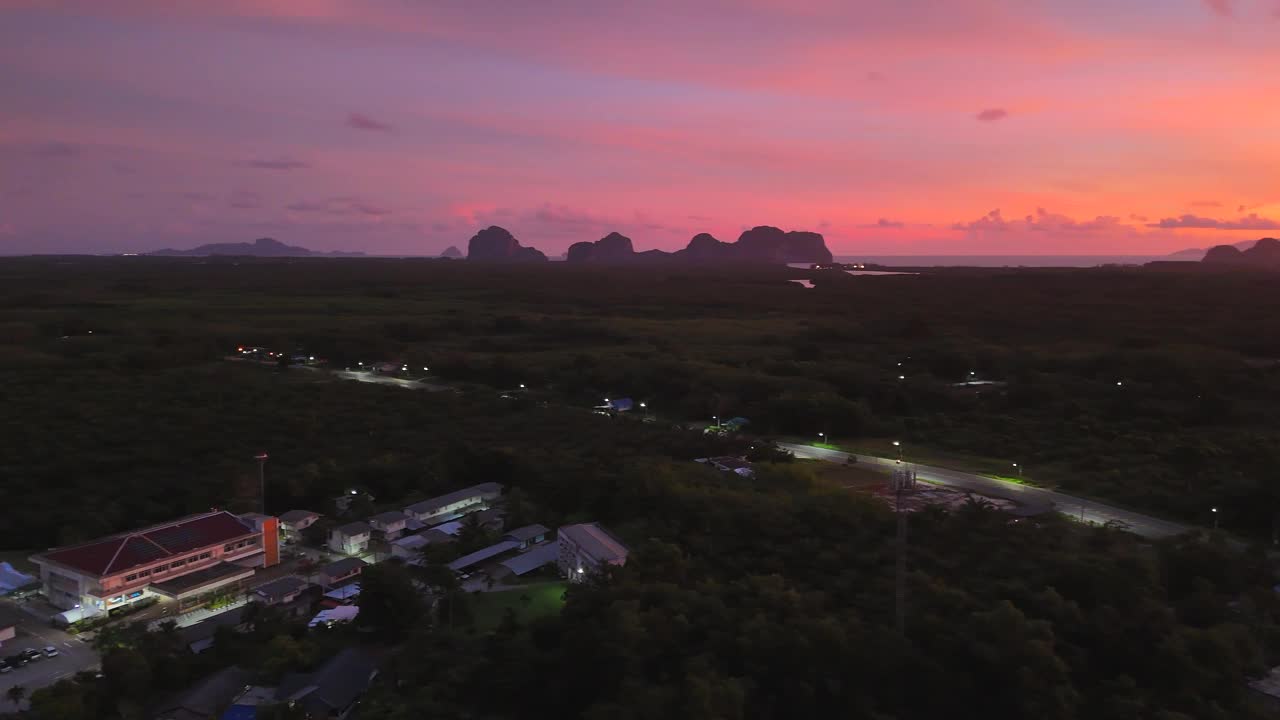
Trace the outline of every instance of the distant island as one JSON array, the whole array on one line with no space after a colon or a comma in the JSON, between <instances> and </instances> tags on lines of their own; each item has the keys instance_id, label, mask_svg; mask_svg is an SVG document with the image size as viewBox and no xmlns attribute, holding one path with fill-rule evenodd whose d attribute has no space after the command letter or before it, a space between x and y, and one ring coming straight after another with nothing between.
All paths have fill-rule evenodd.
<instances>
[{"instance_id":1,"label":"distant island","mask_svg":"<svg viewBox=\"0 0 1280 720\"><path fill-rule=\"evenodd\" d=\"M1190 248L1170 254L1167 258L1182 260L1201 260L1206 256L1210 249L1204 248ZM1233 247L1241 251L1249 250L1259 241L1255 240L1249 240L1236 243L1226 247Z\"/></svg>"},{"instance_id":2,"label":"distant island","mask_svg":"<svg viewBox=\"0 0 1280 720\"><path fill-rule=\"evenodd\" d=\"M684 249L672 253L659 250L635 251L631 238L615 232L593 242L578 242L569 247L565 261L572 264L644 264L677 262L694 263L831 263L833 257L820 233L794 231L786 232L772 226L758 226L742 233L736 242L725 243L706 233L695 235ZM504 228L492 226L472 236L468 246L468 259L492 262L546 262L546 256L535 248L523 246Z\"/></svg>"},{"instance_id":3,"label":"distant island","mask_svg":"<svg viewBox=\"0 0 1280 720\"><path fill-rule=\"evenodd\" d=\"M1207 265L1255 268L1280 269L1280 239L1272 238L1263 238L1248 245L1246 249L1241 250L1240 245L1221 245L1210 248L1205 254L1201 262Z\"/></svg>"},{"instance_id":4,"label":"distant island","mask_svg":"<svg viewBox=\"0 0 1280 720\"><path fill-rule=\"evenodd\" d=\"M279 257L361 257L366 255L362 252L348 252L340 251L324 252L314 251L303 247L287 245L271 238L260 238L252 242L206 244L190 249L178 249L166 248L146 254L153 256L182 257L223 256Z\"/></svg>"},{"instance_id":5,"label":"distant island","mask_svg":"<svg viewBox=\"0 0 1280 720\"><path fill-rule=\"evenodd\" d=\"M456 259L460 259L465 258L457 246L449 246L440 256L441 258Z\"/></svg>"}]
</instances>

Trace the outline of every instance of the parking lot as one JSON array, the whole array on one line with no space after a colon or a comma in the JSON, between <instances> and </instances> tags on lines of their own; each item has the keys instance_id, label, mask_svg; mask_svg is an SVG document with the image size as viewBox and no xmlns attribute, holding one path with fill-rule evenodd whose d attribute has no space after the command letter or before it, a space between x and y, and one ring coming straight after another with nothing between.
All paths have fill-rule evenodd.
<instances>
[{"instance_id":1,"label":"parking lot","mask_svg":"<svg viewBox=\"0 0 1280 720\"><path fill-rule=\"evenodd\" d=\"M4 698L9 689L14 686L26 688L27 694L84 670L94 669L100 662L91 646L60 630L54 628L16 604L6 600L0 600L0 614L16 621L16 637L0 645L0 657L10 657L28 648L40 650L50 645L58 650L57 657L42 657L26 665L0 675L0 698Z\"/></svg>"}]
</instances>

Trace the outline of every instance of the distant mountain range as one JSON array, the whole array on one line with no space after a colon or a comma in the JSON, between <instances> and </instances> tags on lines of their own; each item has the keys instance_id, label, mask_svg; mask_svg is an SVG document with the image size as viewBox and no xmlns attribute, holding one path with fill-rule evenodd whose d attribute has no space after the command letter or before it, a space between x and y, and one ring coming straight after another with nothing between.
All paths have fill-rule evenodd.
<instances>
[{"instance_id":1,"label":"distant mountain range","mask_svg":"<svg viewBox=\"0 0 1280 720\"><path fill-rule=\"evenodd\" d=\"M346 252L342 251L324 252L314 251L303 247L287 245L271 238L260 238L252 242L208 244L185 250L167 248L148 253L153 256L176 256L180 257L225 256L279 257L364 257L364 252Z\"/></svg>"},{"instance_id":2,"label":"distant mountain range","mask_svg":"<svg viewBox=\"0 0 1280 720\"><path fill-rule=\"evenodd\" d=\"M568 250L565 261L572 264L645 264L675 262L698 263L831 263L833 258L821 234L810 232L785 232L772 226L758 226L742 233L736 242L725 243L706 233L695 235L684 249L670 253L661 250L635 251L631 239L615 231L597 241L574 243ZM492 262L546 262L546 256L535 248L523 246L504 228L491 226L477 233L469 242L467 259Z\"/></svg>"}]
</instances>

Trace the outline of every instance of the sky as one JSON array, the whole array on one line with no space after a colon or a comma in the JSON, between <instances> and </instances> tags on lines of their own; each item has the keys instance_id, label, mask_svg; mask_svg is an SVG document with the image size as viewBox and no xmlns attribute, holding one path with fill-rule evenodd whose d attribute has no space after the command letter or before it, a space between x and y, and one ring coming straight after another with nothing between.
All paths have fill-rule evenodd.
<instances>
[{"instance_id":1,"label":"sky","mask_svg":"<svg viewBox=\"0 0 1280 720\"><path fill-rule=\"evenodd\" d=\"M494 223L550 254L618 230L639 249L682 247L699 231L730 241L754 224L822 232L835 254L1156 254L1280 234L1280 0L465 0L0 0L0 254L139 251L268 237L320 250L358 250L380 254L434 254Z\"/></svg>"}]
</instances>

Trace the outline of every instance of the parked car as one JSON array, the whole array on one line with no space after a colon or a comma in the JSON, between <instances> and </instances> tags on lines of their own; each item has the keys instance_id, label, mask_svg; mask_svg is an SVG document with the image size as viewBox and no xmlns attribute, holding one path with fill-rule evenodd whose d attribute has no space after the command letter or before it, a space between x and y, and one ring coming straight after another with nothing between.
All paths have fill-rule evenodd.
<instances>
[{"instance_id":1,"label":"parked car","mask_svg":"<svg viewBox=\"0 0 1280 720\"><path fill-rule=\"evenodd\" d=\"M5 662L12 668L18 668L27 665L29 661L22 653L19 653L5 658Z\"/></svg>"},{"instance_id":2,"label":"parked car","mask_svg":"<svg viewBox=\"0 0 1280 720\"><path fill-rule=\"evenodd\" d=\"M12 672L13 668L9 665L8 660L0 659L0 674Z\"/></svg>"},{"instance_id":3,"label":"parked car","mask_svg":"<svg viewBox=\"0 0 1280 720\"><path fill-rule=\"evenodd\" d=\"M43 657L41 653L33 648L28 648L23 650L21 654L26 657L28 661L33 661L41 659Z\"/></svg>"},{"instance_id":4,"label":"parked car","mask_svg":"<svg viewBox=\"0 0 1280 720\"><path fill-rule=\"evenodd\" d=\"M47 646L43 649L43 653L45 657L55 657L59 655L59 651L56 647L52 646Z\"/></svg>"}]
</instances>

